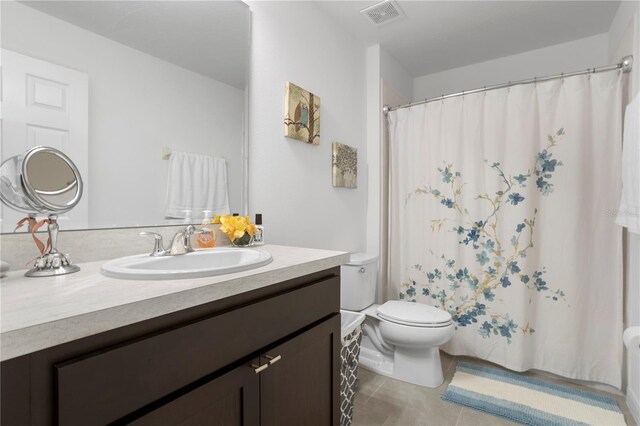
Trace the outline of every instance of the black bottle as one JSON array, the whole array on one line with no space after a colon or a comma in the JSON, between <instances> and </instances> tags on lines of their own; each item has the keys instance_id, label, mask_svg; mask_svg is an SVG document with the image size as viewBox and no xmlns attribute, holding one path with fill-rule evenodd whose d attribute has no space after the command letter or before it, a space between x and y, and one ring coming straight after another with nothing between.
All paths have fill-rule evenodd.
<instances>
[{"instance_id":1,"label":"black bottle","mask_svg":"<svg viewBox=\"0 0 640 426\"><path fill-rule=\"evenodd\" d=\"M256 214L255 217L256 232L254 234L254 245L263 245L264 243L264 228L262 225L262 214Z\"/></svg>"}]
</instances>

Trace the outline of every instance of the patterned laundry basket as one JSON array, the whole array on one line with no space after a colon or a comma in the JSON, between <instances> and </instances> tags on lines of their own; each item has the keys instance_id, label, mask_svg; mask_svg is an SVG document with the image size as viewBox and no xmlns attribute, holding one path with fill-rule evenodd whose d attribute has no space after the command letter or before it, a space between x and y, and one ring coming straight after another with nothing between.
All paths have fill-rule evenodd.
<instances>
[{"instance_id":1,"label":"patterned laundry basket","mask_svg":"<svg viewBox=\"0 0 640 426\"><path fill-rule=\"evenodd\" d=\"M342 339L341 356L341 384L340 388L341 392L341 426L350 426L352 422L355 393L357 389L357 374L358 362L362 337L362 323L365 317L364 314L346 311L341 311L341 320L342 326L341 335Z\"/></svg>"}]
</instances>

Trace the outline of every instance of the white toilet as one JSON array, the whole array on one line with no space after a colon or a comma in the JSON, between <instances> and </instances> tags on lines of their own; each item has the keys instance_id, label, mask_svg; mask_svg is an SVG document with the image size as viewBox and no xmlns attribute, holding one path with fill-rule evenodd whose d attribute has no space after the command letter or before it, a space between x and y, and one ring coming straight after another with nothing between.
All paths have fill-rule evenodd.
<instances>
[{"instance_id":1,"label":"white toilet","mask_svg":"<svg viewBox=\"0 0 640 426\"><path fill-rule=\"evenodd\" d=\"M374 304L376 293L377 257L361 253L351 254L351 261L341 267L341 309L361 312L366 315L363 327L364 332L359 361L362 366L375 372L400 380L419 385L434 388L442 384L444 380L438 347L450 340L454 331L454 325L450 314L444 310L423 304L401 301L389 301L381 305Z\"/></svg>"}]
</instances>

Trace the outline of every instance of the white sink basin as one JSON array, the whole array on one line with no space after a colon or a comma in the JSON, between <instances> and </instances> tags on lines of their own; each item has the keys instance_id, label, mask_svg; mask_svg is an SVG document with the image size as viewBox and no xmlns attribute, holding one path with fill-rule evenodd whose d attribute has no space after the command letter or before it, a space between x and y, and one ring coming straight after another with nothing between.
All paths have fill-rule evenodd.
<instances>
[{"instance_id":1,"label":"white sink basin","mask_svg":"<svg viewBox=\"0 0 640 426\"><path fill-rule=\"evenodd\" d=\"M152 280L162 280L196 278L239 272L256 268L269 264L272 260L271 255L264 251L253 249L232 247L234 248L218 248L207 250L201 250L182 255L153 257L148 255L138 255L116 259L108 262L102 266L101 271L104 275L111 277L125 279Z\"/></svg>"}]
</instances>

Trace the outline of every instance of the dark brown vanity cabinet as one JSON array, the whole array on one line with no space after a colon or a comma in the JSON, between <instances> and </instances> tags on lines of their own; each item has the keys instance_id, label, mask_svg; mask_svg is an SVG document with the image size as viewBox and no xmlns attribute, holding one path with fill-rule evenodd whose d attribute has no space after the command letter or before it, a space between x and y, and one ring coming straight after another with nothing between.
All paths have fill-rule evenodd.
<instances>
[{"instance_id":1,"label":"dark brown vanity cabinet","mask_svg":"<svg viewBox=\"0 0 640 426\"><path fill-rule=\"evenodd\" d=\"M339 268L334 268L154 319L58 346L2 363L2 425L86 425L105 424L168 425L334 425L339 423L340 341L339 291Z\"/></svg>"}]
</instances>

